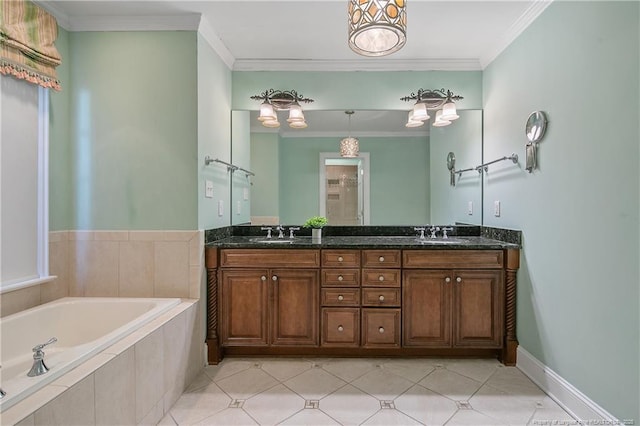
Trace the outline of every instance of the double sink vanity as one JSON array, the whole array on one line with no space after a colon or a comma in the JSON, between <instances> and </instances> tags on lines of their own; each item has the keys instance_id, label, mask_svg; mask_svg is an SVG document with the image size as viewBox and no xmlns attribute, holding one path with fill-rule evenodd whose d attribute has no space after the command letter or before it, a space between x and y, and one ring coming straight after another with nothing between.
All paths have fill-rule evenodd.
<instances>
[{"instance_id":1,"label":"double sink vanity","mask_svg":"<svg viewBox=\"0 0 640 426\"><path fill-rule=\"evenodd\" d=\"M411 227L326 227L321 242L312 239L308 230L300 230L294 238L278 237L267 238L260 227L234 226L224 235L207 235L206 254L207 278L207 338L209 363L216 364L226 355L333 356L443 356L494 357L509 365L515 365L517 342L515 331L516 275L519 264L519 243L501 241L478 226L455 226L444 239L440 233L432 239L429 234L423 238Z\"/></svg>"}]
</instances>

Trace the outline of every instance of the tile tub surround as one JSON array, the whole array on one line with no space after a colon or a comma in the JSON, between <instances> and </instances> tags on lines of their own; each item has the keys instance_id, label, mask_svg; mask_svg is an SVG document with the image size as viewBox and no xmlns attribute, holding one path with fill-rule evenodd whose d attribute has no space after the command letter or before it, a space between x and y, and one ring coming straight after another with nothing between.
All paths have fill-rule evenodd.
<instances>
[{"instance_id":1,"label":"tile tub surround","mask_svg":"<svg viewBox=\"0 0 640 426\"><path fill-rule=\"evenodd\" d=\"M92 425L97 424L114 425L157 424L190 383L198 376L204 366L201 312L198 308L200 301L184 300L181 304L105 350L67 374L2 413L0 420L1 425L26 424L73 424Z\"/></svg>"},{"instance_id":2,"label":"tile tub surround","mask_svg":"<svg viewBox=\"0 0 640 426\"><path fill-rule=\"evenodd\" d=\"M204 285L204 265L203 261L204 231L58 231L49 233L50 274L59 277L51 282L2 294L0 300L2 317L66 296L143 297L162 297L199 298Z\"/></svg>"},{"instance_id":3,"label":"tile tub surround","mask_svg":"<svg viewBox=\"0 0 640 426\"><path fill-rule=\"evenodd\" d=\"M426 358L398 359L339 358L331 359L310 358L300 359L265 358L227 358L216 366L207 366L162 419L160 425L228 425L233 424L256 425L278 424L287 425L356 425L391 424L414 425L512 425L559 424L571 424L576 421L515 367L505 367L494 360L446 359Z\"/></svg>"}]
</instances>

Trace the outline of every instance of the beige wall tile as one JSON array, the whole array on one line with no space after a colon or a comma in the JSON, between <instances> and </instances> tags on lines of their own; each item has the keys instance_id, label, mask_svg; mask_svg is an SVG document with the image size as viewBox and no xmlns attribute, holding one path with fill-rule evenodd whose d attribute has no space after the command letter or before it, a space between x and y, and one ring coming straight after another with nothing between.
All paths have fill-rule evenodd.
<instances>
[{"instance_id":1,"label":"beige wall tile","mask_svg":"<svg viewBox=\"0 0 640 426\"><path fill-rule=\"evenodd\" d=\"M17 426L35 426L35 415L33 414L29 416L21 421L20 421L14 424Z\"/></svg>"},{"instance_id":2,"label":"beige wall tile","mask_svg":"<svg viewBox=\"0 0 640 426\"><path fill-rule=\"evenodd\" d=\"M186 310L174 318L163 326L164 340L163 348L164 356L164 380L165 386L164 405L169 407L173 405L185 389L185 381L188 358L189 342L186 324Z\"/></svg>"},{"instance_id":3,"label":"beige wall tile","mask_svg":"<svg viewBox=\"0 0 640 426\"><path fill-rule=\"evenodd\" d=\"M154 297L154 243L150 241L129 241L120 243L119 262L119 297Z\"/></svg>"},{"instance_id":4,"label":"beige wall tile","mask_svg":"<svg viewBox=\"0 0 640 426\"><path fill-rule=\"evenodd\" d=\"M203 286L206 286L206 275L204 267L199 265L197 266L189 266L189 298L196 299L201 298L201 290Z\"/></svg>"},{"instance_id":5,"label":"beige wall tile","mask_svg":"<svg viewBox=\"0 0 640 426\"><path fill-rule=\"evenodd\" d=\"M35 425L90 425L95 424L94 393L94 376L93 374L66 391L49 403L35 412Z\"/></svg>"},{"instance_id":6,"label":"beige wall tile","mask_svg":"<svg viewBox=\"0 0 640 426\"><path fill-rule=\"evenodd\" d=\"M154 284L154 297L189 297L189 242L155 242L155 249Z\"/></svg>"},{"instance_id":7,"label":"beige wall tile","mask_svg":"<svg viewBox=\"0 0 640 426\"><path fill-rule=\"evenodd\" d=\"M203 369L205 365L204 348L204 344L206 331L205 320L205 304L203 300L199 300L190 307L186 312L186 328L188 332L189 342L189 359L187 365L186 377L185 381L187 386L193 382Z\"/></svg>"},{"instance_id":8,"label":"beige wall tile","mask_svg":"<svg viewBox=\"0 0 640 426\"><path fill-rule=\"evenodd\" d=\"M94 231L94 240L99 241L129 241L129 231Z\"/></svg>"},{"instance_id":9,"label":"beige wall tile","mask_svg":"<svg viewBox=\"0 0 640 426\"><path fill-rule=\"evenodd\" d=\"M204 231L198 231L196 235L189 241L189 261L191 266L200 265L204 263Z\"/></svg>"},{"instance_id":10,"label":"beige wall tile","mask_svg":"<svg viewBox=\"0 0 640 426\"><path fill-rule=\"evenodd\" d=\"M70 241L86 241L93 240L94 238L94 232L92 231L78 230L71 230L73 231L68 231L68 237Z\"/></svg>"},{"instance_id":11,"label":"beige wall tile","mask_svg":"<svg viewBox=\"0 0 640 426\"><path fill-rule=\"evenodd\" d=\"M0 417L0 424L5 425L13 425L24 419L28 419L30 417L34 417L34 423L35 421L35 411L44 406L67 390L67 387L48 385L23 399L8 409L3 410L2 414Z\"/></svg>"},{"instance_id":12,"label":"beige wall tile","mask_svg":"<svg viewBox=\"0 0 640 426\"><path fill-rule=\"evenodd\" d=\"M191 240L195 236L198 231L164 231L163 236L163 241L174 241L187 242Z\"/></svg>"},{"instance_id":13,"label":"beige wall tile","mask_svg":"<svg viewBox=\"0 0 640 426\"><path fill-rule=\"evenodd\" d=\"M69 241L69 231L51 231L53 232L49 232L48 238L50 243L53 242Z\"/></svg>"},{"instance_id":14,"label":"beige wall tile","mask_svg":"<svg viewBox=\"0 0 640 426\"><path fill-rule=\"evenodd\" d=\"M136 423L135 396L135 351L132 347L95 372L95 413L97 425L132 425Z\"/></svg>"},{"instance_id":15,"label":"beige wall tile","mask_svg":"<svg viewBox=\"0 0 640 426\"><path fill-rule=\"evenodd\" d=\"M129 231L129 241L163 241L164 231Z\"/></svg>"},{"instance_id":16,"label":"beige wall tile","mask_svg":"<svg viewBox=\"0 0 640 426\"><path fill-rule=\"evenodd\" d=\"M163 334L162 329L158 329L142 340L135 345L135 359L136 423L138 423L148 415L159 401L161 404L165 390L163 369L164 365L163 346Z\"/></svg>"},{"instance_id":17,"label":"beige wall tile","mask_svg":"<svg viewBox=\"0 0 640 426\"><path fill-rule=\"evenodd\" d=\"M163 402L161 399L152 409L146 416L143 420L138 423L138 426L156 426L162 419L165 411ZM169 406L166 410L170 410Z\"/></svg>"},{"instance_id":18,"label":"beige wall tile","mask_svg":"<svg viewBox=\"0 0 640 426\"><path fill-rule=\"evenodd\" d=\"M118 283L119 243L111 241L72 241L70 245L70 295L87 296L114 297L118 295Z\"/></svg>"},{"instance_id":19,"label":"beige wall tile","mask_svg":"<svg viewBox=\"0 0 640 426\"><path fill-rule=\"evenodd\" d=\"M33 307L39 305L41 300L40 295L40 286L38 285L4 293L0 297L0 315L5 316L13 314Z\"/></svg>"},{"instance_id":20,"label":"beige wall tile","mask_svg":"<svg viewBox=\"0 0 640 426\"><path fill-rule=\"evenodd\" d=\"M46 303L69 295L69 242L66 238L61 240L49 242L49 271L50 275L58 276L56 280L41 285L41 303Z\"/></svg>"}]
</instances>

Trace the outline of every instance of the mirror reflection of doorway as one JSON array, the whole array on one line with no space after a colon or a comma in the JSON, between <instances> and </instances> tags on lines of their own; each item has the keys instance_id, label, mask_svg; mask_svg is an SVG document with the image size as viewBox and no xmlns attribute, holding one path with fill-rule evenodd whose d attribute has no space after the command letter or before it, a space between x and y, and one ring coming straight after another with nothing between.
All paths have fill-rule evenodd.
<instances>
[{"instance_id":1,"label":"mirror reflection of doorway","mask_svg":"<svg viewBox=\"0 0 640 426\"><path fill-rule=\"evenodd\" d=\"M320 202L321 210L320 214L327 217L329 225L342 226L364 225L369 223L368 204L368 153L361 153L359 158L341 158L338 153L320 153Z\"/></svg>"}]
</instances>

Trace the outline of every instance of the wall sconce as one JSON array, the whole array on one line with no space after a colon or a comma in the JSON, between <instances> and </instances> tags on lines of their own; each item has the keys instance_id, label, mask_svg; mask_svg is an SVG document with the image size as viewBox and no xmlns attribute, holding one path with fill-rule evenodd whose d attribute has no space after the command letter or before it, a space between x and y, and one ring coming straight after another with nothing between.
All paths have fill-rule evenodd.
<instances>
[{"instance_id":1,"label":"wall sconce","mask_svg":"<svg viewBox=\"0 0 640 426\"><path fill-rule=\"evenodd\" d=\"M280 125L277 115L277 111L289 111L289 116L287 120L291 128L295 128L302 129L308 127L307 126L300 102L310 103L315 101L312 99L303 97L294 90L284 91L269 89L258 95L250 96L251 99L263 101L260 107L260 112L258 120L261 121L263 126L271 128L278 128Z\"/></svg>"},{"instance_id":2,"label":"wall sconce","mask_svg":"<svg viewBox=\"0 0 640 426\"><path fill-rule=\"evenodd\" d=\"M408 120L405 127L418 127L424 124L425 121L431 118L428 112L430 110L436 110L435 118L433 126L438 127L446 126L458 118L455 102L464 98L456 95L449 90L442 89L431 90L419 89L417 94L413 93L400 99L404 101L416 101L411 111L409 111Z\"/></svg>"},{"instance_id":3,"label":"wall sconce","mask_svg":"<svg viewBox=\"0 0 640 426\"><path fill-rule=\"evenodd\" d=\"M375 57L388 55L397 51L403 47L406 41L406 5L405 0L350 0L348 9L349 27L349 47L359 55Z\"/></svg>"},{"instance_id":4,"label":"wall sconce","mask_svg":"<svg viewBox=\"0 0 640 426\"><path fill-rule=\"evenodd\" d=\"M344 112L349 116L348 132L349 136L344 138L340 141L340 153L341 157L348 158L353 158L358 157L359 153L359 143L358 139L350 136L351 118L355 111L351 110L348 110Z\"/></svg>"}]
</instances>

